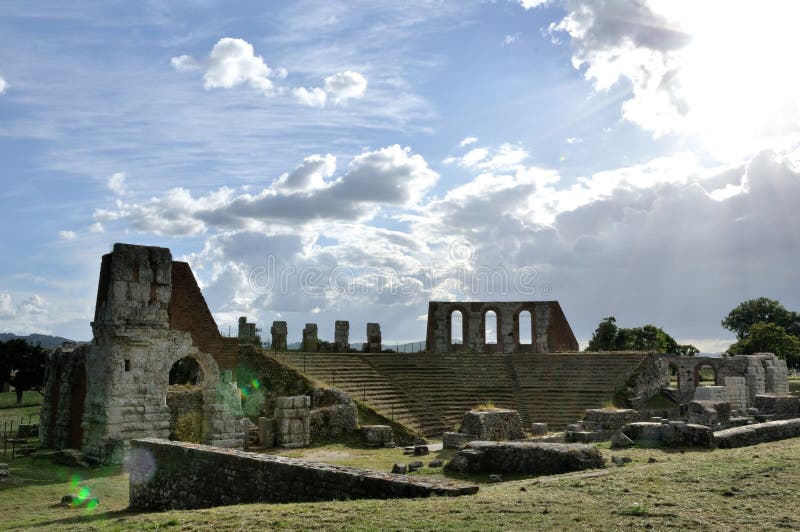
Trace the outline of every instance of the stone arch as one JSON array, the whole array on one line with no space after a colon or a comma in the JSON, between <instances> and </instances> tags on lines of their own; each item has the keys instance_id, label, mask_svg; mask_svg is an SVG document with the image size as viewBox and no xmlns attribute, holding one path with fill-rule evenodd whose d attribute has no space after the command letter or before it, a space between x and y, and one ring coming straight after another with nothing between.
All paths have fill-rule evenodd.
<instances>
[{"instance_id":1,"label":"stone arch","mask_svg":"<svg viewBox=\"0 0 800 532\"><path fill-rule=\"evenodd\" d=\"M536 342L535 305L528 304L517 307L514 311L513 318L514 352L537 352ZM522 333L521 328L528 324L521 323L521 317L522 313L527 311L530 317L529 325L531 342L523 344L521 340Z\"/></svg>"},{"instance_id":2,"label":"stone arch","mask_svg":"<svg viewBox=\"0 0 800 532\"><path fill-rule=\"evenodd\" d=\"M710 386L717 385L718 379L718 369L715 364L708 361L704 361L695 365L694 370L694 383L695 387L702 386ZM704 375L710 369L711 379L703 380Z\"/></svg>"},{"instance_id":3,"label":"stone arch","mask_svg":"<svg viewBox=\"0 0 800 532\"><path fill-rule=\"evenodd\" d=\"M503 352L502 321L502 313L500 308L495 305L485 305L480 310L480 346L483 351L488 353ZM486 337L487 315L490 312L494 313L495 319L495 343L490 343Z\"/></svg>"},{"instance_id":4,"label":"stone arch","mask_svg":"<svg viewBox=\"0 0 800 532\"><path fill-rule=\"evenodd\" d=\"M469 339L469 314L468 310L464 305L454 304L447 309L446 327L447 335L447 343L448 351L452 352L457 351L465 351L468 339ZM454 344L452 336L452 318L455 311L460 312L462 323L462 344Z\"/></svg>"}]
</instances>

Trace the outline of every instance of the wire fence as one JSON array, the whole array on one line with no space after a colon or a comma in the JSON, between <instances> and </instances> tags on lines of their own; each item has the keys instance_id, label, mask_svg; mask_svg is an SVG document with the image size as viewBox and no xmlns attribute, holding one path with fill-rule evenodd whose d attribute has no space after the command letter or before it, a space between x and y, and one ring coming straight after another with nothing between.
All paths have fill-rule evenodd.
<instances>
[{"instance_id":1,"label":"wire fence","mask_svg":"<svg viewBox=\"0 0 800 532\"><path fill-rule=\"evenodd\" d=\"M38 413L32 413L9 416L4 416L0 415L0 439L2 442L2 453L3 459L7 459L14 460L18 454L21 445L28 445L28 438L20 436L19 430L21 425L39 425L40 417Z\"/></svg>"}]
</instances>

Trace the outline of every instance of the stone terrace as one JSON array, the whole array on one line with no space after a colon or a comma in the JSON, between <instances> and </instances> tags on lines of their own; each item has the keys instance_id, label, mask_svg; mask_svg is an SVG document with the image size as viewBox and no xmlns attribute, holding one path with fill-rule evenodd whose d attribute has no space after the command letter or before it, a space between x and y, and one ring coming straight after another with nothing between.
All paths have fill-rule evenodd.
<instances>
[{"instance_id":1,"label":"stone terrace","mask_svg":"<svg viewBox=\"0 0 800 532\"><path fill-rule=\"evenodd\" d=\"M394 413L394 420L416 429L420 429L428 436L437 436L458 426L463 413L481 403L492 401L496 406L518 410L526 426L533 422L545 422L554 431L581 418L586 409L601 407L613 398L616 391L645 358L645 353L581 354L473 354L469 353L417 354L357 354L281 353L277 358L302 371L304 367L307 375L343 390L388 416Z\"/></svg>"}]
</instances>

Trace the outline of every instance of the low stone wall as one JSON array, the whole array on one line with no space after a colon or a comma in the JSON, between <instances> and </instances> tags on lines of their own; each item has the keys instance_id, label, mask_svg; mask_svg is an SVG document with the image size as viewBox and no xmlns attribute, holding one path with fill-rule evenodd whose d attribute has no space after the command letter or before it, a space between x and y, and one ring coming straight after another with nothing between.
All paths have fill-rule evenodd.
<instances>
[{"instance_id":1,"label":"low stone wall","mask_svg":"<svg viewBox=\"0 0 800 532\"><path fill-rule=\"evenodd\" d=\"M507 409L497 409L485 411L475 410L466 412L463 417L460 432L474 436L476 440L491 441L513 440L524 439L525 435L522 426L522 421L518 411Z\"/></svg>"},{"instance_id":2,"label":"low stone wall","mask_svg":"<svg viewBox=\"0 0 800 532\"><path fill-rule=\"evenodd\" d=\"M467 443L476 439L474 436L457 432L443 432L443 449L459 449Z\"/></svg>"},{"instance_id":3,"label":"low stone wall","mask_svg":"<svg viewBox=\"0 0 800 532\"><path fill-rule=\"evenodd\" d=\"M128 468L130 472L130 508L137 510L191 509L245 503L268 502L302 502L367 498L378 499L469 495L478 492L478 487L474 485L375 472L355 468L310 462L284 457L217 448L203 445L146 438L132 441Z\"/></svg>"},{"instance_id":4,"label":"low stone wall","mask_svg":"<svg viewBox=\"0 0 800 532\"><path fill-rule=\"evenodd\" d=\"M713 433L716 443L719 448L731 448L747 446L768 442L797 437L800 437L800 419L789 419L785 420L779 420L763 423L731 428Z\"/></svg>"},{"instance_id":5,"label":"low stone wall","mask_svg":"<svg viewBox=\"0 0 800 532\"><path fill-rule=\"evenodd\" d=\"M651 447L696 447L715 448L714 434L711 428L707 426L687 423L680 421L666 421L661 423L653 422L637 422L626 425L622 430L623 434L640 446Z\"/></svg>"},{"instance_id":6,"label":"low stone wall","mask_svg":"<svg viewBox=\"0 0 800 532\"><path fill-rule=\"evenodd\" d=\"M575 444L516 442L498 442L474 441L468 443L465 448L458 452L448 464L446 468L461 473L507 473L530 474L558 474L573 471L605 467L605 461L598 449L593 445Z\"/></svg>"},{"instance_id":7,"label":"low stone wall","mask_svg":"<svg viewBox=\"0 0 800 532\"><path fill-rule=\"evenodd\" d=\"M302 395L289 397L280 397L276 399L276 405L274 410L275 424L276 445L280 447L291 448L307 447L310 443L310 397Z\"/></svg>"},{"instance_id":8,"label":"low stone wall","mask_svg":"<svg viewBox=\"0 0 800 532\"><path fill-rule=\"evenodd\" d=\"M800 397L791 396L757 395L754 399L754 406L757 410L768 414L772 414L781 419L787 419L800 417Z\"/></svg>"}]
</instances>

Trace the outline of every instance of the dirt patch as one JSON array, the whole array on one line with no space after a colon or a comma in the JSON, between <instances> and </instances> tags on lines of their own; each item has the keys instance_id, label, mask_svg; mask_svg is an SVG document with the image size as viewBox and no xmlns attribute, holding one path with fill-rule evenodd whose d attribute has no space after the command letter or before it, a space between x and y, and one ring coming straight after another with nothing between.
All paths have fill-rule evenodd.
<instances>
[{"instance_id":1,"label":"dirt patch","mask_svg":"<svg viewBox=\"0 0 800 532\"><path fill-rule=\"evenodd\" d=\"M320 450L303 454L302 458L311 461L318 461L325 462L333 460L341 460L351 458L354 456L350 453L342 451L330 451Z\"/></svg>"}]
</instances>

